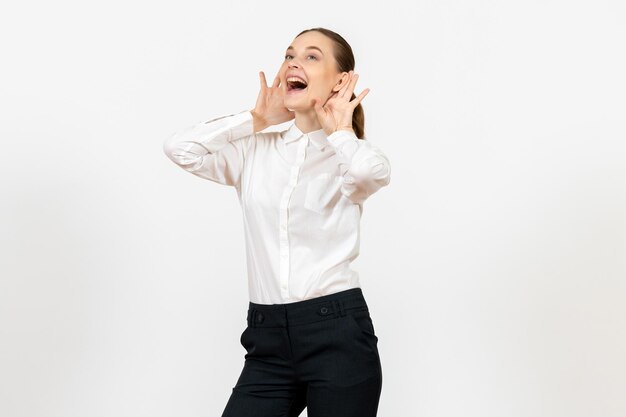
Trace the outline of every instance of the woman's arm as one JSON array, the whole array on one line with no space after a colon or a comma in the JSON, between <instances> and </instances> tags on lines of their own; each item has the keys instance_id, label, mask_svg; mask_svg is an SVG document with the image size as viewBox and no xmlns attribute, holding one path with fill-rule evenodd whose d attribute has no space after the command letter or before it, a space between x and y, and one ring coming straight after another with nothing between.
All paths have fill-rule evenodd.
<instances>
[{"instance_id":1,"label":"woman's arm","mask_svg":"<svg viewBox=\"0 0 626 417\"><path fill-rule=\"evenodd\" d=\"M382 150L367 140L358 139L354 132L347 130L337 130L328 136L328 141L333 147L340 161L341 173L344 178L342 185L342 193L354 203L362 203L371 195L384 186L389 185L391 171L390 162Z\"/></svg>"},{"instance_id":2,"label":"woman's arm","mask_svg":"<svg viewBox=\"0 0 626 417\"><path fill-rule=\"evenodd\" d=\"M190 126L172 135L164 142L163 147L165 153L171 160L184 169L199 177L213 181L221 184L239 187L246 154L255 133L275 124L279 124L295 118L295 113L284 106L284 92L280 85L280 78L278 73L271 87L267 87L264 71L259 71L260 89L254 109L216 118Z\"/></svg>"},{"instance_id":3,"label":"woman's arm","mask_svg":"<svg viewBox=\"0 0 626 417\"><path fill-rule=\"evenodd\" d=\"M176 164L187 171L201 178L209 180L225 185L238 186L242 172L247 150L253 137L254 129L259 125L252 111L247 110L242 112L226 116L219 117L189 126L168 137L163 144L164 153Z\"/></svg>"},{"instance_id":4,"label":"woman's arm","mask_svg":"<svg viewBox=\"0 0 626 417\"><path fill-rule=\"evenodd\" d=\"M340 171L343 176L342 193L354 203L362 203L371 195L390 182L390 162L381 149L374 145L368 140L358 139L352 127L354 110L368 93L370 89L365 89L357 96L352 99L354 89L358 76L351 69L348 73L349 79L340 90L332 93L323 104L318 98L313 99L313 104L318 120L327 134L327 139L334 148L339 159Z\"/></svg>"}]
</instances>

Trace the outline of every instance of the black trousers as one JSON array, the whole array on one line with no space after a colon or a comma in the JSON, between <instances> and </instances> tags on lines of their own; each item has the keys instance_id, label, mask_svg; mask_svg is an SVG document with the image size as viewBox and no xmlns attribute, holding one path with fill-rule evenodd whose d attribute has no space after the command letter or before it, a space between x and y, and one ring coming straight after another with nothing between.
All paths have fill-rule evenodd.
<instances>
[{"instance_id":1,"label":"black trousers","mask_svg":"<svg viewBox=\"0 0 626 417\"><path fill-rule=\"evenodd\" d=\"M249 302L246 328L241 335L240 342L246 351L243 369L221 417L298 417L306 406L308 417L376 417L382 386L382 369L377 344L378 340L361 288L353 288L339 292L293 303L266 305Z\"/></svg>"}]
</instances>

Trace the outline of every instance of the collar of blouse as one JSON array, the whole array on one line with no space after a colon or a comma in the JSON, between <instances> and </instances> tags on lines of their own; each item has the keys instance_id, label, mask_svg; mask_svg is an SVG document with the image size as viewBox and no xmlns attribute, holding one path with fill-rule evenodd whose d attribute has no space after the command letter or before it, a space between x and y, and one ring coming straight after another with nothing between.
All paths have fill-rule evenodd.
<instances>
[{"instance_id":1,"label":"collar of blouse","mask_svg":"<svg viewBox=\"0 0 626 417\"><path fill-rule=\"evenodd\" d=\"M321 150L329 145L328 139L326 134L323 129L318 129L320 130L312 131L307 134L312 144ZM304 134L296 125L294 121L287 131L285 131L282 137L285 143L289 143L298 139L302 137Z\"/></svg>"}]
</instances>

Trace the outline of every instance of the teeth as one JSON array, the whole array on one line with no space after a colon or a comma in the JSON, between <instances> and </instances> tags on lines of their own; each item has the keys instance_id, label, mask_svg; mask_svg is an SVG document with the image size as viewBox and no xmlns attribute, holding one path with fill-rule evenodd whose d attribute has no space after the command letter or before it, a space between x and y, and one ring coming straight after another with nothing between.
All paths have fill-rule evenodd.
<instances>
[{"instance_id":1,"label":"teeth","mask_svg":"<svg viewBox=\"0 0 626 417\"><path fill-rule=\"evenodd\" d=\"M305 84L306 85L307 85L306 81L305 81L302 79L298 77L289 77L286 79L289 83L289 81L299 81Z\"/></svg>"}]
</instances>

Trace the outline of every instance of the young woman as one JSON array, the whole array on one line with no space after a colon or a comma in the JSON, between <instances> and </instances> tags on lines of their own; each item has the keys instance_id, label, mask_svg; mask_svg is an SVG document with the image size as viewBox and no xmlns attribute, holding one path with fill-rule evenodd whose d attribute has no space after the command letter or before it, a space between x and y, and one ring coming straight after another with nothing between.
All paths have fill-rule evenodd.
<instances>
[{"instance_id":1,"label":"young woman","mask_svg":"<svg viewBox=\"0 0 626 417\"><path fill-rule=\"evenodd\" d=\"M321 27L302 31L287 48L283 63L270 88L263 72L259 73L261 88L254 109L197 123L170 136L164 143L164 151L173 162L196 176L235 188L242 208L246 245L249 297L246 327L239 341L246 350L244 367L221 417L297 417L306 406L309 417L376 417L382 386L382 370L374 327L360 286L358 273L349 266L359 253L360 221L365 199L390 182L390 162L381 149L364 138L364 117L361 102L369 90L365 90L356 97L353 92L358 76L354 71L355 62L350 45L337 33ZM260 132L267 128L294 119L294 123L281 132Z\"/></svg>"}]
</instances>

